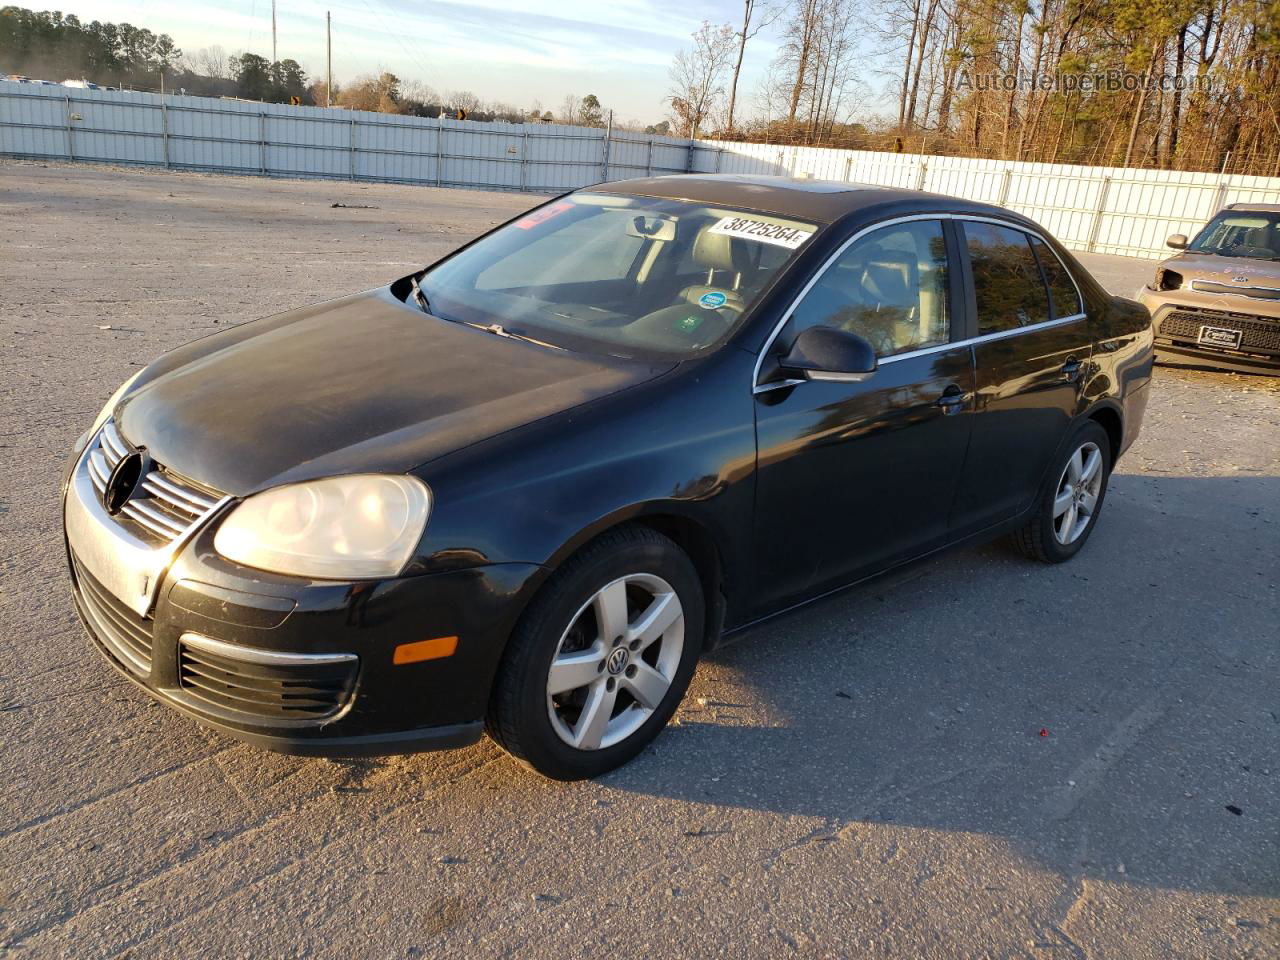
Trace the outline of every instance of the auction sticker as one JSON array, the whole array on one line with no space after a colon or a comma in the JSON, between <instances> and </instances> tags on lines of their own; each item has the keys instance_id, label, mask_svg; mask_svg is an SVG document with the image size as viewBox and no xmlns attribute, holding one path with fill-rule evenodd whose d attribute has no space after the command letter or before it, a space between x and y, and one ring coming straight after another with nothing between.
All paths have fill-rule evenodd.
<instances>
[{"instance_id":1,"label":"auction sticker","mask_svg":"<svg viewBox=\"0 0 1280 960\"><path fill-rule=\"evenodd\" d=\"M564 212L573 208L574 204L567 202L560 202L537 210L514 223L515 228L528 230L559 215Z\"/></svg>"},{"instance_id":2,"label":"auction sticker","mask_svg":"<svg viewBox=\"0 0 1280 960\"><path fill-rule=\"evenodd\" d=\"M811 236L812 232L781 224L745 217L730 216L723 218L708 230L713 234L742 238L793 249L797 248Z\"/></svg>"}]
</instances>

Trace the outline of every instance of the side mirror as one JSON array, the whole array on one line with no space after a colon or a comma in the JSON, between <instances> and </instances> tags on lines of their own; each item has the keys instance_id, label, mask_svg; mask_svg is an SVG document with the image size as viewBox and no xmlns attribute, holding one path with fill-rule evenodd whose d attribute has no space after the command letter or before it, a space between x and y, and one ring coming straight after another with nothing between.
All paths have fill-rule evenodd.
<instances>
[{"instance_id":1,"label":"side mirror","mask_svg":"<svg viewBox=\"0 0 1280 960\"><path fill-rule=\"evenodd\" d=\"M1166 243L1169 248L1181 250L1188 246L1188 239L1186 235L1182 234L1173 234L1168 237Z\"/></svg>"},{"instance_id":2,"label":"side mirror","mask_svg":"<svg viewBox=\"0 0 1280 960\"><path fill-rule=\"evenodd\" d=\"M828 327L817 326L806 329L797 337L788 353L778 361L784 372L815 381L859 382L866 379L878 368L877 352L865 338L853 333Z\"/></svg>"}]
</instances>

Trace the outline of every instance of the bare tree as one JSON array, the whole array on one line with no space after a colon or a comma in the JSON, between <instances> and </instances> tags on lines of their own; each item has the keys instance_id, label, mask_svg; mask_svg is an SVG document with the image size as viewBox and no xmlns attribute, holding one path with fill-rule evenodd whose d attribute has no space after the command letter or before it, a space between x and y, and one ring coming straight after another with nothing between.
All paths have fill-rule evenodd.
<instances>
[{"instance_id":1,"label":"bare tree","mask_svg":"<svg viewBox=\"0 0 1280 960\"><path fill-rule=\"evenodd\" d=\"M444 97L445 104L454 110L462 110L471 115L482 109L482 101L477 95L470 91L464 90L454 90L446 93Z\"/></svg>"},{"instance_id":2,"label":"bare tree","mask_svg":"<svg viewBox=\"0 0 1280 960\"><path fill-rule=\"evenodd\" d=\"M759 83L755 95L756 114L767 123L785 114L790 96L790 76L784 64L776 60L770 64L766 73Z\"/></svg>"},{"instance_id":3,"label":"bare tree","mask_svg":"<svg viewBox=\"0 0 1280 960\"><path fill-rule=\"evenodd\" d=\"M793 17L788 25L785 55L794 61L795 69L787 120L788 124L794 123L806 82L811 82L811 74L815 39L818 33L823 7L826 0L794 0Z\"/></svg>"},{"instance_id":4,"label":"bare tree","mask_svg":"<svg viewBox=\"0 0 1280 960\"><path fill-rule=\"evenodd\" d=\"M575 125L579 122L579 118L581 107L581 98L574 94L567 94L562 102L558 118L560 124Z\"/></svg>"},{"instance_id":5,"label":"bare tree","mask_svg":"<svg viewBox=\"0 0 1280 960\"><path fill-rule=\"evenodd\" d=\"M836 144L857 149L928 149L939 153L1056 163L1111 164L1280 176L1280 2L1271 0L974 0L771 0L784 3L779 52L757 94L757 118L740 121L741 103L734 97L734 126L754 139ZM872 73L880 73L887 116L849 120L861 79ZM745 0L746 25L732 36L737 55L758 19ZM1105 74L1125 76L1124 84L1086 85L1078 79ZM847 14L866 9L857 44ZM685 118L700 112L684 98L680 102Z\"/></svg>"},{"instance_id":6,"label":"bare tree","mask_svg":"<svg viewBox=\"0 0 1280 960\"><path fill-rule=\"evenodd\" d=\"M908 130L915 126L920 84L926 52L930 43L934 38L935 22L940 10L939 0L927 0L924 5L923 17L916 32L915 59L909 94L904 91L907 100L905 120L900 119L900 124ZM908 48L908 65L913 52ZM1025 4L1026 0L1017 0Z\"/></svg>"},{"instance_id":7,"label":"bare tree","mask_svg":"<svg viewBox=\"0 0 1280 960\"><path fill-rule=\"evenodd\" d=\"M743 13L742 26L736 33L738 44L736 60L733 67L725 127L731 134L734 128L734 118L739 80L748 40L753 38L764 28L772 23L780 15L780 8L770 8L766 2L762 3L758 0L743 0Z\"/></svg>"},{"instance_id":8,"label":"bare tree","mask_svg":"<svg viewBox=\"0 0 1280 960\"><path fill-rule=\"evenodd\" d=\"M861 83L859 75L865 72L865 55L856 63L855 31L857 6L847 0L794 0L786 12L783 45L771 68L770 88L764 91L765 99L772 102L782 99L784 103L780 110L767 110L769 117L786 117L785 122L779 120L775 132L787 139L813 142L833 130L846 101L846 93L851 94Z\"/></svg>"},{"instance_id":9,"label":"bare tree","mask_svg":"<svg viewBox=\"0 0 1280 960\"><path fill-rule=\"evenodd\" d=\"M228 64L228 58L224 49L219 44L199 49L189 58L193 71L197 74L218 79L227 79L231 76Z\"/></svg>"},{"instance_id":10,"label":"bare tree","mask_svg":"<svg viewBox=\"0 0 1280 960\"><path fill-rule=\"evenodd\" d=\"M906 117L908 93L910 82L913 54L921 28L921 12L922 0L912 0L909 37L907 41L903 72L900 90L898 114L898 126L904 126Z\"/></svg>"},{"instance_id":11,"label":"bare tree","mask_svg":"<svg viewBox=\"0 0 1280 960\"><path fill-rule=\"evenodd\" d=\"M436 91L429 85L421 81L413 80L400 82L400 95L403 100L424 104L440 104L440 98Z\"/></svg>"},{"instance_id":12,"label":"bare tree","mask_svg":"<svg viewBox=\"0 0 1280 960\"><path fill-rule=\"evenodd\" d=\"M711 114L723 92L720 84L733 56L735 31L728 25L715 26L705 20L694 35L691 49L678 51L669 73L672 84L669 100L680 136L696 137L700 128Z\"/></svg>"}]
</instances>

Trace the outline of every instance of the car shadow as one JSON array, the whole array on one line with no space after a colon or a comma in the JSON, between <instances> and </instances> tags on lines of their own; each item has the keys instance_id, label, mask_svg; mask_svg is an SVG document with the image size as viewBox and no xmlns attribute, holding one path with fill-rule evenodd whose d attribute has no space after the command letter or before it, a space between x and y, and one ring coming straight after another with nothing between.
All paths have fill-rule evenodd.
<instances>
[{"instance_id":1,"label":"car shadow","mask_svg":"<svg viewBox=\"0 0 1280 960\"><path fill-rule=\"evenodd\" d=\"M1237 894L1280 894L1275 823L1280 822L1280 724L1277 579L1280 575L1280 477L1188 477L1117 475L1096 533L1074 562L1058 566L1032 563L999 543L942 555L756 628L705 659L675 723L641 759L605 778L612 788L709 805L709 830L718 805L823 819L817 834L827 840L853 824L886 824L1005 837L1019 852L1069 874L1124 874L1127 882Z\"/></svg>"},{"instance_id":2,"label":"car shadow","mask_svg":"<svg viewBox=\"0 0 1280 960\"><path fill-rule=\"evenodd\" d=\"M1223 360L1216 362L1206 359L1201 360L1193 357L1160 351L1158 346L1155 361L1156 367L1167 367L1171 369L1220 374L1224 373L1250 377L1269 378L1280 377L1280 367L1263 368L1232 362L1233 358L1229 355L1224 356Z\"/></svg>"}]
</instances>

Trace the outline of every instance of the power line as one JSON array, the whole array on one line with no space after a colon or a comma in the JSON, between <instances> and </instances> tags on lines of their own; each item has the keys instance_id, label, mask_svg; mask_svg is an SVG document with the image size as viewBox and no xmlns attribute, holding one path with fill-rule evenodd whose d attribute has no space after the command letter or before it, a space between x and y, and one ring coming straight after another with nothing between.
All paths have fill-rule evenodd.
<instances>
[{"instance_id":1,"label":"power line","mask_svg":"<svg viewBox=\"0 0 1280 960\"><path fill-rule=\"evenodd\" d=\"M394 38L404 52L416 65L424 78L430 72L424 65L422 52L415 53L406 45L403 32L397 30L389 24L381 12L373 8L368 0L361 0L367 10L381 22L387 33ZM383 5L379 0L379 6Z\"/></svg>"}]
</instances>

